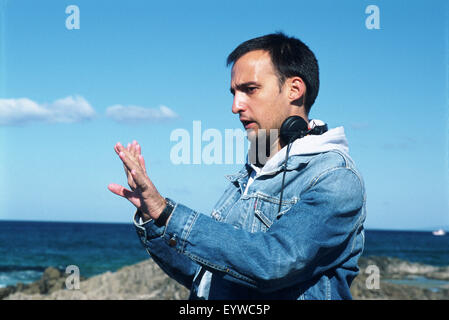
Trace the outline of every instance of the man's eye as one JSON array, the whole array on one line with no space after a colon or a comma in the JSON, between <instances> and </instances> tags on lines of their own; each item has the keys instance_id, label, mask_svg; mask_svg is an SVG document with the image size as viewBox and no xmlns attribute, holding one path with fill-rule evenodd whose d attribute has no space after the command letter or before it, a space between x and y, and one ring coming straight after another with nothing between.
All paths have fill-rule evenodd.
<instances>
[{"instance_id":1,"label":"man's eye","mask_svg":"<svg viewBox=\"0 0 449 320\"><path fill-rule=\"evenodd\" d=\"M248 87L246 91L248 92L246 93L254 93L256 91L257 87Z\"/></svg>"}]
</instances>

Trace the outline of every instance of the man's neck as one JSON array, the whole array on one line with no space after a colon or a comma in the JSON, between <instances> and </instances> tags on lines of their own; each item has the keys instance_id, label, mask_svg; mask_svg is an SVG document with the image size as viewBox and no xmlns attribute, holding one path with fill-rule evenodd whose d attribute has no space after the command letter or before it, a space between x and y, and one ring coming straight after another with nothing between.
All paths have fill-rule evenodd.
<instances>
[{"instance_id":1,"label":"man's neck","mask_svg":"<svg viewBox=\"0 0 449 320\"><path fill-rule=\"evenodd\" d=\"M258 148L258 143L252 144L251 143L251 147L257 146L256 147L256 154L257 154L255 163L254 164L259 167L263 167L265 164L267 162L278 152L284 147L288 144L283 142L280 138L279 133L278 136L275 141L274 140L271 144L268 138L265 144L266 147L265 158L262 154L262 161L259 161L259 154L257 150ZM301 117L306 121L307 125L309 124L309 120L307 115L300 113L302 114L291 114L293 115L297 115ZM256 141L257 143L257 138Z\"/></svg>"},{"instance_id":2,"label":"man's neck","mask_svg":"<svg viewBox=\"0 0 449 320\"><path fill-rule=\"evenodd\" d=\"M268 140L266 144L265 156L260 154L259 155L258 149L256 153L257 154L256 158L256 162L253 164L258 167L262 167L278 152L282 149L282 148L279 137L274 141L271 145Z\"/></svg>"}]
</instances>

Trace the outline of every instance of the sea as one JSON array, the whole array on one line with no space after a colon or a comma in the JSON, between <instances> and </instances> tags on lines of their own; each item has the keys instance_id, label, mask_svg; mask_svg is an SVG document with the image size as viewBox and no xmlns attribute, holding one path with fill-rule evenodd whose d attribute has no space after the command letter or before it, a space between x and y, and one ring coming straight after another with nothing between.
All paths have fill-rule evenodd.
<instances>
[{"instance_id":1,"label":"sea","mask_svg":"<svg viewBox=\"0 0 449 320\"><path fill-rule=\"evenodd\" d=\"M109 271L113 272L125 266L137 263L150 257L139 241L132 223L90 223L68 222L0 221L0 287L22 283L29 283L39 279L47 267L52 266L64 271L70 266L78 266L81 277L89 277ZM449 235L441 236L435 236L429 231L404 231L366 230L364 256L380 256L395 257L406 261L438 266L449 266Z\"/></svg>"}]
</instances>

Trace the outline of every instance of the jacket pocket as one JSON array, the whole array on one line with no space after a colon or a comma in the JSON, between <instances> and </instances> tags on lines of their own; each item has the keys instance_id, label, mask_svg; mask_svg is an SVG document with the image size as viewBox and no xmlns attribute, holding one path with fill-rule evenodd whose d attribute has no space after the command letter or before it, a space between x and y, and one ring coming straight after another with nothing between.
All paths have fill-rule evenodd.
<instances>
[{"instance_id":1,"label":"jacket pocket","mask_svg":"<svg viewBox=\"0 0 449 320\"><path fill-rule=\"evenodd\" d=\"M221 222L225 221L229 212L229 211L238 200L239 196L238 191L231 183L217 202L214 207L210 215L214 219Z\"/></svg>"},{"instance_id":2,"label":"jacket pocket","mask_svg":"<svg viewBox=\"0 0 449 320\"><path fill-rule=\"evenodd\" d=\"M263 232L267 231L276 220L282 217L282 215L289 211L294 204L299 200L295 197L289 199L283 198L282 201L280 211L279 210L279 198L278 198L261 193L258 193L255 200L254 207L254 214L255 218L253 223L252 232L263 231Z\"/></svg>"}]
</instances>

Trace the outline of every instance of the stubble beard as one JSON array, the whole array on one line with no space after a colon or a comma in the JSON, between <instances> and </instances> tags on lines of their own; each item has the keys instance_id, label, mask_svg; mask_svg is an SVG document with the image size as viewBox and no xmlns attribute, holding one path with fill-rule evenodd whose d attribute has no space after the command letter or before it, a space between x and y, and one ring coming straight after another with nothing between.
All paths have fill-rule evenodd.
<instances>
[{"instance_id":1,"label":"stubble beard","mask_svg":"<svg viewBox=\"0 0 449 320\"><path fill-rule=\"evenodd\" d=\"M261 167L278 151L279 131L278 129L270 129L272 130L261 129L255 130L250 128L247 132L248 139L250 143L249 158L249 162L257 166Z\"/></svg>"}]
</instances>

